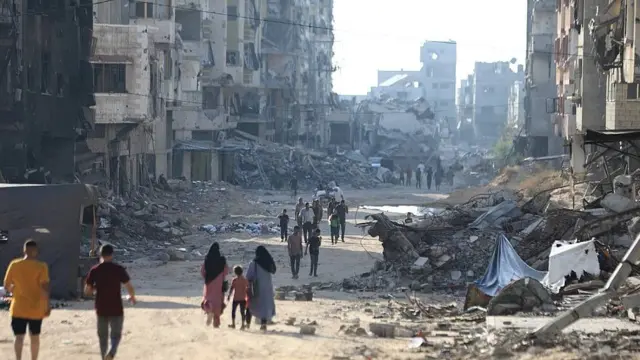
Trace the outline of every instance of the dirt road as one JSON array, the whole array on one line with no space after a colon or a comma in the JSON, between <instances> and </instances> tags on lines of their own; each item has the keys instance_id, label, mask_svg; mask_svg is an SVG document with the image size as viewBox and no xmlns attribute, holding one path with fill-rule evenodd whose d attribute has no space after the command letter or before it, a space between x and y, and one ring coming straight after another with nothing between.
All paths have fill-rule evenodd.
<instances>
[{"instance_id":1,"label":"dirt road","mask_svg":"<svg viewBox=\"0 0 640 360\"><path fill-rule=\"evenodd\" d=\"M139 305L126 308L124 337L118 357L124 359L176 360L181 359L303 359L354 359L363 358L405 359L413 357L400 351L407 346L407 340L383 340L367 337L353 337L338 333L340 326L358 321L365 329L387 302L372 295L325 291L316 293L313 302L277 301L277 316L268 333L264 334L255 329L244 331L229 329L230 312L224 312L222 329L215 330L204 325L204 317L199 307L202 285L199 273L201 258L185 262L155 263L149 260L140 260L126 265L138 290ZM241 239L229 237L213 238L203 233L194 241L199 242L203 253L212 241L218 241L231 264L248 264L258 243L266 245L276 259L278 270L274 280L276 286L338 281L370 270L376 258L381 258L381 248L377 239L362 236L361 231L349 224L345 243L331 245L326 234L321 251L318 278L308 278L309 258L303 258L300 279L292 280L285 248L278 238L263 238ZM43 326L41 359L98 359L99 355L92 302L71 302L68 307L54 310ZM349 192L350 202L366 204L420 204L425 194L407 188L366 191L360 190ZM0 312L0 354L12 354L12 336L7 312ZM285 325L286 320L294 316L297 322L317 322L317 334L312 336L301 336L297 326ZM263 200L279 201L275 208L291 202L287 194L255 195ZM359 220L350 216L350 222L360 221L365 213L360 211ZM327 224L322 224L323 233L328 234Z\"/></svg>"}]
</instances>

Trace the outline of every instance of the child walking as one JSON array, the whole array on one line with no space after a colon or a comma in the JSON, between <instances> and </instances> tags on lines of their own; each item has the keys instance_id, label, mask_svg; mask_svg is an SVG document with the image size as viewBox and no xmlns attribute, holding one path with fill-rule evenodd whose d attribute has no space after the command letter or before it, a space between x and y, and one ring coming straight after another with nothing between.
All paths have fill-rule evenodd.
<instances>
[{"instance_id":1,"label":"child walking","mask_svg":"<svg viewBox=\"0 0 640 360\"><path fill-rule=\"evenodd\" d=\"M229 301L233 292L232 313L231 311L232 320L232 324L228 326L231 328L235 328L236 312L238 305L240 308L240 313L242 321L241 330L245 330L245 323L249 324L250 320L247 319L247 311L248 311L246 298L247 296L247 291L249 283L247 279L243 275L243 268L238 265L234 267L234 272L235 276L232 281L227 298L227 301Z\"/></svg>"},{"instance_id":2,"label":"child walking","mask_svg":"<svg viewBox=\"0 0 640 360\"><path fill-rule=\"evenodd\" d=\"M333 212L330 217L329 219L331 232L331 241L332 245L337 244L338 242L340 231L340 218L338 215L337 210L333 210Z\"/></svg>"}]
</instances>

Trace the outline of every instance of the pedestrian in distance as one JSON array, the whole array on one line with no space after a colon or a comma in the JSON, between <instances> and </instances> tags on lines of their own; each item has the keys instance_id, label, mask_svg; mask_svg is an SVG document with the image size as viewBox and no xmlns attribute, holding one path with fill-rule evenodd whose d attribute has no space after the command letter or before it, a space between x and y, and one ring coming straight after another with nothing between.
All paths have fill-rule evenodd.
<instances>
[{"instance_id":1,"label":"pedestrian in distance","mask_svg":"<svg viewBox=\"0 0 640 360\"><path fill-rule=\"evenodd\" d=\"M26 332L29 331L31 356L32 360L38 360L40 345L40 336L43 320L50 315L49 292L49 273L47 264L38 260L38 247L36 242L28 239L23 245L23 258L12 260L6 271L3 285L7 291L11 293L13 297L9 311L11 319L11 327L14 334L14 348L16 360L21 360Z\"/></svg>"},{"instance_id":2,"label":"pedestrian in distance","mask_svg":"<svg viewBox=\"0 0 640 360\"><path fill-rule=\"evenodd\" d=\"M288 229L289 217L285 208L282 212L278 217L280 226L281 242L283 242L287 239L288 235Z\"/></svg>"},{"instance_id":3,"label":"pedestrian in distance","mask_svg":"<svg viewBox=\"0 0 640 360\"><path fill-rule=\"evenodd\" d=\"M340 218L338 214L337 210L334 210L329 219L331 240L332 245L337 244L339 239L340 233Z\"/></svg>"},{"instance_id":4,"label":"pedestrian in distance","mask_svg":"<svg viewBox=\"0 0 640 360\"><path fill-rule=\"evenodd\" d=\"M292 177L290 181L290 187L292 191L292 196L293 198L297 197L298 187L298 181L296 177Z\"/></svg>"},{"instance_id":5,"label":"pedestrian in distance","mask_svg":"<svg viewBox=\"0 0 640 360\"><path fill-rule=\"evenodd\" d=\"M318 277L317 273L319 256L319 251L321 244L321 233L320 229L316 229L313 236L309 240L306 246L305 255L309 252L310 257L310 271L309 276Z\"/></svg>"},{"instance_id":6,"label":"pedestrian in distance","mask_svg":"<svg viewBox=\"0 0 640 360\"><path fill-rule=\"evenodd\" d=\"M227 290L228 285L225 278L229 271L225 256L221 255L218 243L213 243L210 248L201 267L201 274L204 280L203 293L203 298L201 306L206 315L206 325L209 326L213 323L213 328L219 328L221 323L221 316L225 308L224 299L224 294Z\"/></svg>"},{"instance_id":7,"label":"pedestrian in distance","mask_svg":"<svg viewBox=\"0 0 640 360\"><path fill-rule=\"evenodd\" d=\"M346 223L346 217L348 213L348 207L345 202L345 200L341 200L340 204L336 207L336 210L339 218L340 226L341 238L342 242L345 242L344 237L345 237Z\"/></svg>"},{"instance_id":8,"label":"pedestrian in distance","mask_svg":"<svg viewBox=\"0 0 640 360\"><path fill-rule=\"evenodd\" d=\"M232 281L227 298L227 302L229 302L233 293L232 309L231 314L232 320L232 324L229 325L230 328L235 328L237 307L238 308L239 306L242 323L241 330L245 329L247 306L247 294L249 283L247 279L243 275L243 269L240 265L235 265L233 271L235 275Z\"/></svg>"},{"instance_id":9,"label":"pedestrian in distance","mask_svg":"<svg viewBox=\"0 0 640 360\"><path fill-rule=\"evenodd\" d=\"M416 189L421 189L422 181L422 171L420 167L418 167L415 172L416 178Z\"/></svg>"},{"instance_id":10,"label":"pedestrian in distance","mask_svg":"<svg viewBox=\"0 0 640 360\"><path fill-rule=\"evenodd\" d=\"M305 205L303 202L303 200L301 196L299 199L298 197L298 202L295 207L295 211L294 216L298 226L302 227L302 224L300 216L300 212L304 209Z\"/></svg>"},{"instance_id":11,"label":"pedestrian in distance","mask_svg":"<svg viewBox=\"0 0 640 360\"><path fill-rule=\"evenodd\" d=\"M313 224L315 216L313 209L311 209L310 205L307 201L304 208L300 212L300 217L302 225L303 234L305 243L307 243L308 239L311 235L311 232L313 228Z\"/></svg>"},{"instance_id":12,"label":"pedestrian in distance","mask_svg":"<svg viewBox=\"0 0 640 360\"><path fill-rule=\"evenodd\" d=\"M433 171L432 167L428 167L427 171L426 172L426 178L427 186L428 190L430 190L432 185Z\"/></svg>"},{"instance_id":13,"label":"pedestrian in distance","mask_svg":"<svg viewBox=\"0 0 640 360\"><path fill-rule=\"evenodd\" d=\"M409 166L406 170L407 175L406 180L406 186L411 186L412 180L412 172L410 167Z\"/></svg>"},{"instance_id":14,"label":"pedestrian in distance","mask_svg":"<svg viewBox=\"0 0 640 360\"><path fill-rule=\"evenodd\" d=\"M323 207L320 201L321 200L315 199L313 202L312 208L313 210L314 216L312 228L315 229L317 228L319 224L323 217Z\"/></svg>"},{"instance_id":15,"label":"pedestrian in distance","mask_svg":"<svg viewBox=\"0 0 640 360\"><path fill-rule=\"evenodd\" d=\"M442 168L438 168L434 174L435 186L437 192L438 190L439 192L443 177L443 170Z\"/></svg>"},{"instance_id":16,"label":"pedestrian in distance","mask_svg":"<svg viewBox=\"0 0 640 360\"><path fill-rule=\"evenodd\" d=\"M257 246L256 253L254 260L250 264L247 271L246 277L249 282L249 307L251 315L259 319L261 323L260 329L266 332L268 323L276 314L272 276L276 271L276 265L271 255L264 246Z\"/></svg>"},{"instance_id":17,"label":"pedestrian in distance","mask_svg":"<svg viewBox=\"0 0 640 360\"><path fill-rule=\"evenodd\" d=\"M288 253L290 258L290 263L292 275L293 279L297 279L299 274L300 262L303 254L302 235L300 227L296 226L295 225L293 234L288 237L287 242Z\"/></svg>"},{"instance_id":18,"label":"pedestrian in distance","mask_svg":"<svg viewBox=\"0 0 640 360\"><path fill-rule=\"evenodd\" d=\"M123 284L129 295L128 300L133 306L137 303L134 289L129 276L125 268L113 261L114 249L112 245L103 245L100 249L100 263L92 268L89 272L86 278L85 289L85 294L90 296L95 294L95 308L97 316L97 325L100 350L102 358L106 360L110 360L115 358L122 336L124 317L124 309L121 294L121 287ZM111 343L111 347L109 349L109 339Z\"/></svg>"},{"instance_id":19,"label":"pedestrian in distance","mask_svg":"<svg viewBox=\"0 0 640 360\"><path fill-rule=\"evenodd\" d=\"M336 202L335 198L332 197L328 204L327 210L328 218L329 220L334 211L337 206L337 202Z\"/></svg>"}]
</instances>

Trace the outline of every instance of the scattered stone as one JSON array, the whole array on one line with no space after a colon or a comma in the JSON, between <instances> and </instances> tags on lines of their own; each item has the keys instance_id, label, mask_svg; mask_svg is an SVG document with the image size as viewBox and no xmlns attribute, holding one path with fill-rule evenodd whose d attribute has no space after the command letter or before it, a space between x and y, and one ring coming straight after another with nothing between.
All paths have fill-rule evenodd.
<instances>
[{"instance_id":1,"label":"scattered stone","mask_svg":"<svg viewBox=\"0 0 640 360\"><path fill-rule=\"evenodd\" d=\"M395 326L390 324L376 323L371 323L369 326L369 330L375 335L379 337L388 338L394 338L395 336Z\"/></svg>"},{"instance_id":2,"label":"scattered stone","mask_svg":"<svg viewBox=\"0 0 640 360\"><path fill-rule=\"evenodd\" d=\"M309 325L301 325L300 328L300 334L305 335L315 335L316 331L316 327Z\"/></svg>"}]
</instances>

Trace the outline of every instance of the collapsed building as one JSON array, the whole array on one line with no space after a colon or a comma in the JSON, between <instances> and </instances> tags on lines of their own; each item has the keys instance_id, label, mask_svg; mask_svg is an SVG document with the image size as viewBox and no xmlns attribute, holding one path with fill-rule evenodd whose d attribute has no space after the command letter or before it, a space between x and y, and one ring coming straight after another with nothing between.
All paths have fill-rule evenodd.
<instances>
[{"instance_id":1,"label":"collapsed building","mask_svg":"<svg viewBox=\"0 0 640 360\"><path fill-rule=\"evenodd\" d=\"M359 104L355 114L355 121L358 125L358 149L365 157L379 156L395 161L399 164L413 166L430 158L437 151L442 125L423 97L415 101L402 101L397 99L375 100L364 101Z\"/></svg>"},{"instance_id":2,"label":"collapsed building","mask_svg":"<svg viewBox=\"0 0 640 360\"><path fill-rule=\"evenodd\" d=\"M92 130L94 118L90 107L94 104L92 76L89 60L92 44L92 26L93 20L90 1L82 0L74 3L59 1L55 3L30 1L7 1L0 1L0 172L5 180L13 182L41 181L29 177L30 170L37 169L50 174L49 178L73 180L75 169L75 159L83 157L76 149L82 148L87 133Z\"/></svg>"}]
</instances>

